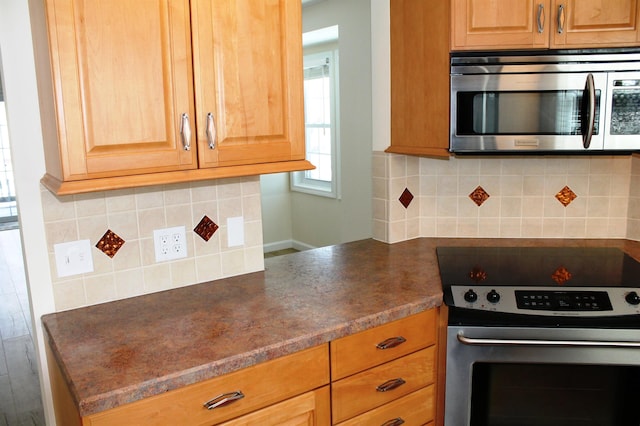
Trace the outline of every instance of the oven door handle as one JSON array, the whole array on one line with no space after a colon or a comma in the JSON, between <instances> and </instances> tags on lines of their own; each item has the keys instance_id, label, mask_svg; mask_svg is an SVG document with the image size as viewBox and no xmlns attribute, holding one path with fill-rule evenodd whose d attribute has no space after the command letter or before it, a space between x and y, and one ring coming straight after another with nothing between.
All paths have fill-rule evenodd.
<instances>
[{"instance_id":1,"label":"oven door handle","mask_svg":"<svg viewBox=\"0 0 640 426\"><path fill-rule=\"evenodd\" d=\"M575 347L611 347L634 348L640 348L640 342L620 341L602 341L580 340L557 340L535 339L507 339L485 338L471 338L464 336L461 332L457 336L458 341L467 345L477 346L484 345L482 346L490 345L494 346L498 345L503 346L552 346Z\"/></svg>"}]
</instances>

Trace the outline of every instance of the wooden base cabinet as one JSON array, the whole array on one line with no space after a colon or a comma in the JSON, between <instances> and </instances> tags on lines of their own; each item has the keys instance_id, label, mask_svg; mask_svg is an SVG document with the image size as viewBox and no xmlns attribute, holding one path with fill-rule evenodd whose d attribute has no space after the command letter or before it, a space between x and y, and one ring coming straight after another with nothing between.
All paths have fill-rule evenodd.
<instances>
[{"instance_id":1,"label":"wooden base cabinet","mask_svg":"<svg viewBox=\"0 0 640 426\"><path fill-rule=\"evenodd\" d=\"M300 2L285 0L262 2L250 0L113 0L31 0L47 172L42 183L57 194L63 194L312 168L305 160Z\"/></svg>"},{"instance_id":2,"label":"wooden base cabinet","mask_svg":"<svg viewBox=\"0 0 640 426\"><path fill-rule=\"evenodd\" d=\"M345 425L368 424L390 424L423 425L435 421L435 405L437 350L436 340L437 308L331 342L332 389L332 420L334 424Z\"/></svg>"},{"instance_id":3,"label":"wooden base cabinet","mask_svg":"<svg viewBox=\"0 0 640 426\"><path fill-rule=\"evenodd\" d=\"M47 346L47 355L57 424L61 426L111 426L130 425L151 426L180 425L207 426L211 425L240 426L258 425L263 426L326 426L330 425L351 426L367 424L406 425L434 425L436 421L439 377L437 373L439 352L438 337L439 309L435 308L318 346L204 381L90 415L82 416L52 351ZM238 390L245 396L231 403L209 410L204 405L222 394L233 394Z\"/></svg>"},{"instance_id":4,"label":"wooden base cabinet","mask_svg":"<svg viewBox=\"0 0 640 426\"><path fill-rule=\"evenodd\" d=\"M640 45L640 1L636 0L514 0L507 2L488 0L453 0L451 15L451 50L545 49L626 47Z\"/></svg>"},{"instance_id":5,"label":"wooden base cabinet","mask_svg":"<svg viewBox=\"0 0 640 426\"><path fill-rule=\"evenodd\" d=\"M223 424L229 426L250 425L291 425L326 426L330 425L329 366L328 345L325 344L266 362L218 377L104 411L82 417L78 412L57 364L49 352L49 363L57 423L61 426L117 426L126 425L165 426L182 425L203 426ZM210 409L205 408L204 404L223 394L231 394L238 390L245 396L229 404Z\"/></svg>"}]
</instances>

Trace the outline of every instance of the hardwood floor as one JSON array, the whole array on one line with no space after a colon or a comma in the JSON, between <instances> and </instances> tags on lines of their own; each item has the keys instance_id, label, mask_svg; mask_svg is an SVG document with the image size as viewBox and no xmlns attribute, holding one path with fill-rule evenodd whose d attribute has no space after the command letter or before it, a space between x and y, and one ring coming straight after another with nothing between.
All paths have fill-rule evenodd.
<instances>
[{"instance_id":1,"label":"hardwood floor","mask_svg":"<svg viewBox=\"0 0 640 426\"><path fill-rule=\"evenodd\" d=\"M0 426L8 426L45 425L33 339L28 300L19 229L0 231Z\"/></svg>"}]
</instances>

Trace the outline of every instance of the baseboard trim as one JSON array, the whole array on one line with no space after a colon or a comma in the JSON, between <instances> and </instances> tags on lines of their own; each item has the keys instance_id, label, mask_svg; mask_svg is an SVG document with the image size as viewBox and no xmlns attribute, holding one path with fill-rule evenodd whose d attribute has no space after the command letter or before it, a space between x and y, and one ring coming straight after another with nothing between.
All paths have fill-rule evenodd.
<instances>
[{"instance_id":1,"label":"baseboard trim","mask_svg":"<svg viewBox=\"0 0 640 426\"><path fill-rule=\"evenodd\" d=\"M304 251L317 248L299 241L293 240L283 240L275 242L263 244L263 252L266 253L292 248L300 251Z\"/></svg>"}]
</instances>

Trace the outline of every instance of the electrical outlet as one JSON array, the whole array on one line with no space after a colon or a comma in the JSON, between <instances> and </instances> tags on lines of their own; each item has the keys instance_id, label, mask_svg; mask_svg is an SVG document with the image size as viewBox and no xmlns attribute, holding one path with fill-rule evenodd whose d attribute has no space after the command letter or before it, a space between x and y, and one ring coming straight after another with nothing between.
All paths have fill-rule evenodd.
<instances>
[{"instance_id":1,"label":"electrical outlet","mask_svg":"<svg viewBox=\"0 0 640 426\"><path fill-rule=\"evenodd\" d=\"M93 264L90 241L88 240L79 240L70 242L55 244L54 249L58 277L63 277L85 273L93 272L94 269Z\"/></svg>"},{"instance_id":2,"label":"electrical outlet","mask_svg":"<svg viewBox=\"0 0 640 426\"><path fill-rule=\"evenodd\" d=\"M187 252L185 228L183 225L176 227L154 230L154 238L155 256L156 262L160 262L188 257L187 256Z\"/></svg>"}]
</instances>

